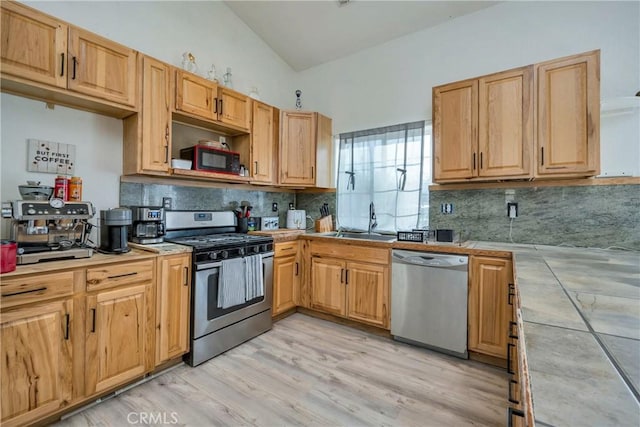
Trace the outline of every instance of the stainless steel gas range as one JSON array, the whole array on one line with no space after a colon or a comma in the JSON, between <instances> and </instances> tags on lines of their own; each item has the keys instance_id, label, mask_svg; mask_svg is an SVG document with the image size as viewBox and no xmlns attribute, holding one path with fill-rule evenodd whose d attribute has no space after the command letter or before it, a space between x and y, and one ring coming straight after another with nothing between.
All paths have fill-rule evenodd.
<instances>
[{"instance_id":1,"label":"stainless steel gas range","mask_svg":"<svg viewBox=\"0 0 640 427\"><path fill-rule=\"evenodd\" d=\"M193 265L191 313L191 349L185 360L192 366L198 365L272 328L271 309L272 304L273 238L235 233L236 217L232 211L166 211L166 241L191 246L193 250Z\"/></svg>"}]
</instances>

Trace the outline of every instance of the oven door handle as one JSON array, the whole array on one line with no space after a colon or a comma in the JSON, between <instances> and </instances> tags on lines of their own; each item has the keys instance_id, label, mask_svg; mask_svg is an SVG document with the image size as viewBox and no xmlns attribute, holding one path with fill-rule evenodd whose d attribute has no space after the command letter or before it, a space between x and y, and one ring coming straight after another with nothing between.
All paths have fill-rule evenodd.
<instances>
[{"instance_id":1,"label":"oven door handle","mask_svg":"<svg viewBox=\"0 0 640 427\"><path fill-rule=\"evenodd\" d=\"M222 263L220 260L216 262L199 264L195 265L196 272L197 271L199 271L207 269L217 268L221 267Z\"/></svg>"}]
</instances>

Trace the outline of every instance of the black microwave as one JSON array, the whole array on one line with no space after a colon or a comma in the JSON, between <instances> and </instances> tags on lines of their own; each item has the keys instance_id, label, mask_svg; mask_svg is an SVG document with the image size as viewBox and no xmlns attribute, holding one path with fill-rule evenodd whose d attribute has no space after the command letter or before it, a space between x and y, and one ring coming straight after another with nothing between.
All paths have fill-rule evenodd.
<instances>
[{"instance_id":1,"label":"black microwave","mask_svg":"<svg viewBox=\"0 0 640 427\"><path fill-rule=\"evenodd\" d=\"M196 145L192 147L186 148L180 150L180 155L181 159L192 160L192 170L232 174L235 175L240 175L240 158L239 153L215 148L203 145Z\"/></svg>"}]
</instances>

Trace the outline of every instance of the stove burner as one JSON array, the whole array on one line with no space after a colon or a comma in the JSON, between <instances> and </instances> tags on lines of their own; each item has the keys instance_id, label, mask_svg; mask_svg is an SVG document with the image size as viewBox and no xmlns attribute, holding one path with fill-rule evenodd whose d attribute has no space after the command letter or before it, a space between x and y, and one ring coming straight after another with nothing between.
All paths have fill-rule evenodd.
<instances>
[{"instance_id":1,"label":"stove burner","mask_svg":"<svg viewBox=\"0 0 640 427\"><path fill-rule=\"evenodd\" d=\"M215 261L252 255L266 253L273 251L273 239L269 237L253 235L226 233L221 234L213 234L179 237L166 239L164 240L193 247L194 253L194 259L196 263Z\"/></svg>"}]
</instances>

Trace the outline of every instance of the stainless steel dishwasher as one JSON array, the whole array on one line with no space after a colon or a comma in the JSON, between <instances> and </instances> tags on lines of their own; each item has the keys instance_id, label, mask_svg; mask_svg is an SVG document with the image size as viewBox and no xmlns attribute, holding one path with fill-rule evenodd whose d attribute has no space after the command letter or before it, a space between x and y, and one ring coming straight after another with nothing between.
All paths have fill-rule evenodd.
<instances>
[{"instance_id":1,"label":"stainless steel dishwasher","mask_svg":"<svg viewBox=\"0 0 640 427\"><path fill-rule=\"evenodd\" d=\"M468 358L467 347L467 300L468 278L468 256L438 254L404 250L392 250L392 292L391 315L391 333L396 340L429 348L463 358Z\"/></svg>"}]
</instances>

